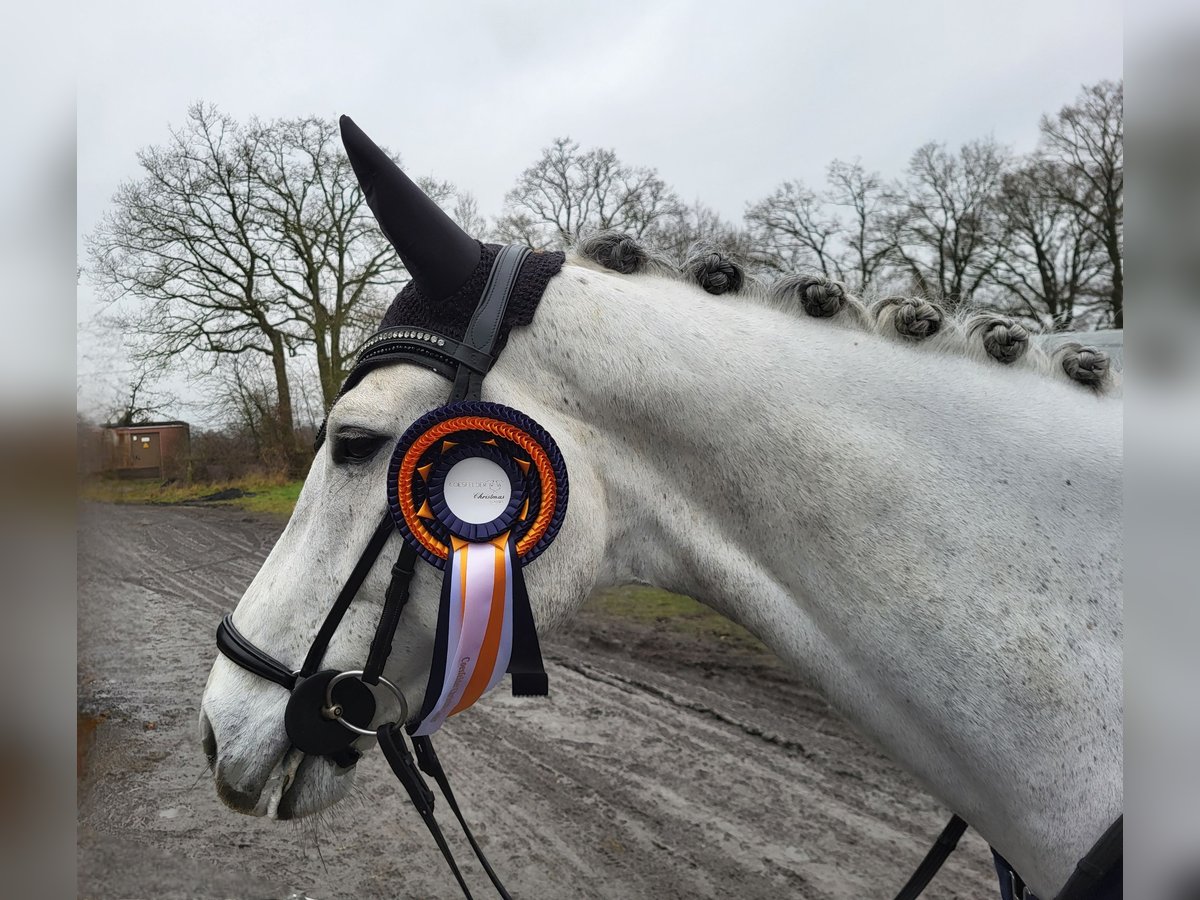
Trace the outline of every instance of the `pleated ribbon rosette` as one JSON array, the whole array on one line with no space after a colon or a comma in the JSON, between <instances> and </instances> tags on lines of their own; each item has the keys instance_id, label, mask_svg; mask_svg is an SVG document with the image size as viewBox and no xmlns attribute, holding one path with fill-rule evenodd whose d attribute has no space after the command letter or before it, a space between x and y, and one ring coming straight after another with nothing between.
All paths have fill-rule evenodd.
<instances>
[{"instance_id":1,"label":"pleated ribbon rosette","mask_svg":"<svg viewBox=\"0 0 1200 900\"><path fill-rule=\"evenodd\" d=\"M513 408L480 401L462 401L431 411L412 425L397 444L388 473L388 501L400 532L425 560L444 572L431 673L420 713L409 730L415 735L428 735L439 729L447 718L469 707L511 673L514 696L546 695L548 685L522 570L551 544L565 515L568 491L566 466L554 441L540 425Z\"/></svg>"}]
</instances>

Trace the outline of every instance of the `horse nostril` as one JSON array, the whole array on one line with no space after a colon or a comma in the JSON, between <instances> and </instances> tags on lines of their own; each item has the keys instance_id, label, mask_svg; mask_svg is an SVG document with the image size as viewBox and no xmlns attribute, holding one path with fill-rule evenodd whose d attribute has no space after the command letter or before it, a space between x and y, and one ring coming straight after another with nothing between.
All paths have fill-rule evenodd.
<instances>
[{"instance_id":1,"label":"horse nostril","mask_svg":"<svg viewBox=\"0 0 1200 900\"><path fill-rule=\"evenodd\" d=\"M215 734L207 715L202 712L200 718L201 741L202 747L210 767L215 767L217 759L217 744Z\"/></svg>"}]
</instances>

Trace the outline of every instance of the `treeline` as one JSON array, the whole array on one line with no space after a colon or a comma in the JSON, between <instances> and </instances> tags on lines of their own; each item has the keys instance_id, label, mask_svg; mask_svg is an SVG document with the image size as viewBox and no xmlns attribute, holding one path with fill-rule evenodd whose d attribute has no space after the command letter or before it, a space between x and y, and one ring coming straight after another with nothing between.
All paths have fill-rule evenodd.
<instances>
[{"instance_id":1,"label":"treeline","mask_svg":"<svg viewBox=\"0 0 1200 900\"><path fill-rule=\"evenodd\" d=\"M494 229L501 239L564 246L586 231L612 228L629 232L670 255L682 256L694 240L713 241L736 253L763 277L814 269L864 295L913 291L952 307L965 303L1000 310L1052 331L1123 325L1123 84L1105 81L1084 89L1074 102L1040 121L1041 142L1030 154L1018 154L985 137L955 149L933 141L916 149L903 176L889 180L856 161L833 160L820 186L786 179L768 196L749 203L741 223L727 222L704 204L685 205L654 169L627 166L609 149L584 150L567 138L556 140L518 180Z\"/></svg>"},{"instance_id":2,"label":"treeline","mask_svg":"<svg viewBox=\"0 0 1200 900\"><path fill-rule=\"evenodd\" d=\"M568 138L557 138L517 179L498 218L485 220L471 194L447 182L425 179L421 184L467 231L488 239L559 248L596 229L631 232L656 250L680 260L697 241L721 244L762 279L813 268L864 295L919 292L952 307L964 303L998 309L1052 331L1123 325L1123 85L1106 81L1085 88L1073 102L1041 119L1038 147L1020 155L986 137L955 148L932 142L915 150L904 174L890 179L857 161L832 161L823 185L786 179L770 195L750 201L740 222L730 222L702 203L685 204L654 168L627 164L612 149L584 148ZM203 382L213 416L229 422L262 460L300 471L308 458L297 428L319 420L346 375L356 348L408 277L375 224L340 145L337 122L316 117L240 122L209 105L197 104L164 143L139 152L140 176L120 186L107 213L89 236L87 274L110 305L104 322L123 338L122 355L137 360L143 372L184 369Z\"/></svg>"}]
</instances>

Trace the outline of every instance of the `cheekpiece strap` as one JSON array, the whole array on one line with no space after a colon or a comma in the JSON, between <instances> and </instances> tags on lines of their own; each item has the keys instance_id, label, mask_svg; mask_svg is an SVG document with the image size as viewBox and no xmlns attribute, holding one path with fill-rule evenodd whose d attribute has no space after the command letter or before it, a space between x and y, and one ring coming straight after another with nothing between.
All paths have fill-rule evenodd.
<instances>
[{"instance_id":1,"label":"cheekpiece strap","mask_svg":"<svg viewBox=\"0 0 1200 900\"><path fill-rule=\"evenodd\" d=\"M527 247L509 244L500 250L491 270L480 301L473 314L463 339L463 346L481 354L493 354L495 345L511 294L522 264L532 251ZM463 366L458 369L449 402L480 399L483 378L488 370Z\"/></svg>"}]
</instances>

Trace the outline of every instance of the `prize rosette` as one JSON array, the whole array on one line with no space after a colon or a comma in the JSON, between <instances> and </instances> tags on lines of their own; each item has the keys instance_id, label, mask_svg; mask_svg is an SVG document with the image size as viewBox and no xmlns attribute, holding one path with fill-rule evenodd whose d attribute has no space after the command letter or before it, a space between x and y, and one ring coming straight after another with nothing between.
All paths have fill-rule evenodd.
<instances>
[{"instance_id":1,"label":"prize rosette","mask_svg":"<svg viewBox=\"0 0 1200 900\"><path fill-rule=\"evenodd\" d=\"M446 718L470 706L510 672L514 695L545 695L548 686L521 568L549 547L565 515L568 492L566 467L555 442L539 424L511 407L478 401L465 401L438 408L416 421L397 443L388 471L388 504L401 534L425 560L444 571L433 665L422 709L412 734L432 734Z\"/></svg>"}]
</instances>

